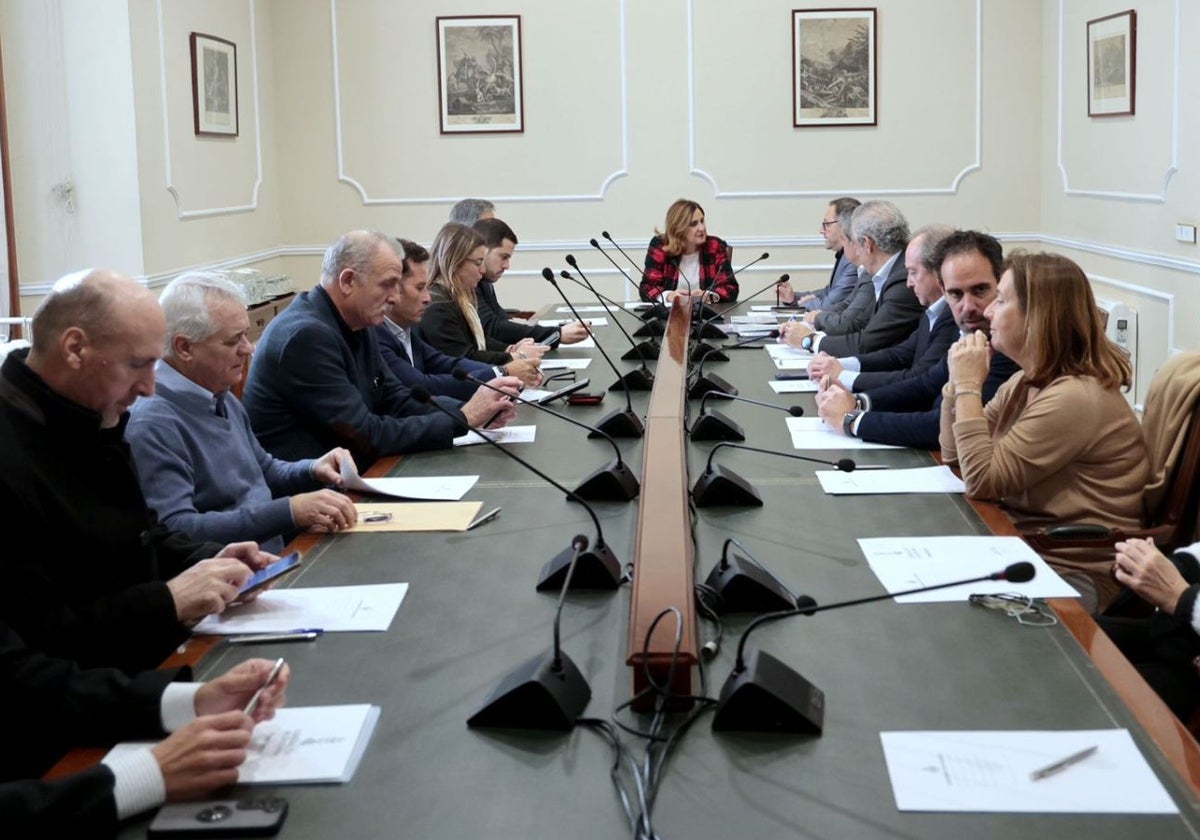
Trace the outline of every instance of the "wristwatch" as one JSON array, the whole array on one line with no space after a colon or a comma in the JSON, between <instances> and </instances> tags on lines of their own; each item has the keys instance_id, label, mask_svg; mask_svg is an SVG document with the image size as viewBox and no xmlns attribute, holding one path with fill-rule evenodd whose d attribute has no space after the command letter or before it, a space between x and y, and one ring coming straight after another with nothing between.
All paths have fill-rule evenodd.
<instances>
[{"instance_id":1,"label":"wristwatch","mask_svg":"<svg viewBox=\"0 0 1200 840\"><path fill-rule=\"evenodd\" d=\"M846 436L851 437L855 437L853 430L854 424L863 413L862 409L855 409L845 414L843 420L843 431Z\"/></svg>"},{"instance_id":2,"label":"wristwatch","mask_svg":"<svg viewBox=\"0 0 1200 840\"><path fill-rule=\"evenodd\" d=\"M810 333L810 334L804 337L801 342L801 348L807 351L812 351L813 347L813 343L814 335Z\"/></svg>"}]
</instances>

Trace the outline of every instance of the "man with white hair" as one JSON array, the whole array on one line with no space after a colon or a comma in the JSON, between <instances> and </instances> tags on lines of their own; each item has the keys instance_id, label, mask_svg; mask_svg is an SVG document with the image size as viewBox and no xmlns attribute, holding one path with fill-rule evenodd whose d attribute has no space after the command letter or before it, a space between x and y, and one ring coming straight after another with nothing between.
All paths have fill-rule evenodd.
<instances>
[{"instance_id":1,"label":"man with white hair","mask_svg":"<svg viewBox=\"0 0 1200 840\"><path fill-rule=\"evenodd\" d=\"M231 389L241 381L245 364L253 349L247 335L250 325L243 294L237 286L214 272L182 275L167 286L159 298L167 320L166 352L155 368L156 394L139 399L132 409L127 434L147 501L164 523L196 540L258 540L264 550L279 554L296 529L335 531L356 525L357 515L353 503L343 494L321 485L341 485L341 464L353 464L349 451L335 447L319 458L288 462L273 457L261 447L254 435L245 410Z\"/></svg>"}]
</instances>

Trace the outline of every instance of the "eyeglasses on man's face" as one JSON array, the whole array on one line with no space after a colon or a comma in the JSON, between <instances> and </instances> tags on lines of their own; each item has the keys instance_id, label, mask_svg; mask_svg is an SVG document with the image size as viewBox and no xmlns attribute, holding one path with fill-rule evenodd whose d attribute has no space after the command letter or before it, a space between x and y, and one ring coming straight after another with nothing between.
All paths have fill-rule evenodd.
<instances>
[{"instance_id":1,"label":"eyeglasses on man's face","mask_svg":"<svg viewBox=\"0 0 1200 840\"><path fill-rule=\"evenodd\" d=\"M828 228L830 226L838 223L838 220L823 220L821 223L821 227L823 230Z\"/></svg>"}]
</instances>

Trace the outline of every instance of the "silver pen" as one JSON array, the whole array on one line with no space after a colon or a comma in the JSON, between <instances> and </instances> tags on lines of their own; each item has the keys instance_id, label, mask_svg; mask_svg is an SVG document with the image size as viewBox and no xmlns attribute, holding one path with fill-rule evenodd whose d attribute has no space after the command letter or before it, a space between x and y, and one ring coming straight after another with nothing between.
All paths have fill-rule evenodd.
<instances>
[{"instance_id":1,"label":"silver pen","mask_svg":"<svg viewBox=\"0 0 1200 840\"><path fill-rule=\"evenodd\" d=\"M481 515L468 525L466 530L471 530L495 518L501 512L501 508L499 506Z\"/></svg>"},{"instance_id":2,"label":"silver pen","mask_svg":"<svg viewBox=\"0 0 1200 840\"><path fill-rule=\"evenodd\" d=\"M1099 746L1093 745L1034 771L1030 775L1031 781L1039 781L1062 771L1084 760L1097 752Z\"/></svg>"},{"instance_id":3,"label":"silver pen","mask_svg":"<svg viewBox=\"0 0 1200 840\"><path fill-rule=\"evenodd\" d=\"M263 685L257 689L244 709L245 715L253 715L258 705L264 691L275 682L285 663L284 659L280 656L276 661Z\"/></svg>"}]
</instances>

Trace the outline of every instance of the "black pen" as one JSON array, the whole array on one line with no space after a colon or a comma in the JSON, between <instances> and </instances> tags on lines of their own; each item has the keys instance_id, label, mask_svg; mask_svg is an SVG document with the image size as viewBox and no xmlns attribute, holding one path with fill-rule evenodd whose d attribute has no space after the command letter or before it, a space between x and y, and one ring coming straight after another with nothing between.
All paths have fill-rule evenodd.
<instances>
[{"instance_id":1,"label":"black pen","mask_svg":"<svg viewBox=\"0 0 1200 840\"><path fill-rule=\"evenodd\" d=\"M471 530L497 517L501 511L501 507L498 506L477 518L467 526L466 530Z\"/></svg>"}]
</instances>

